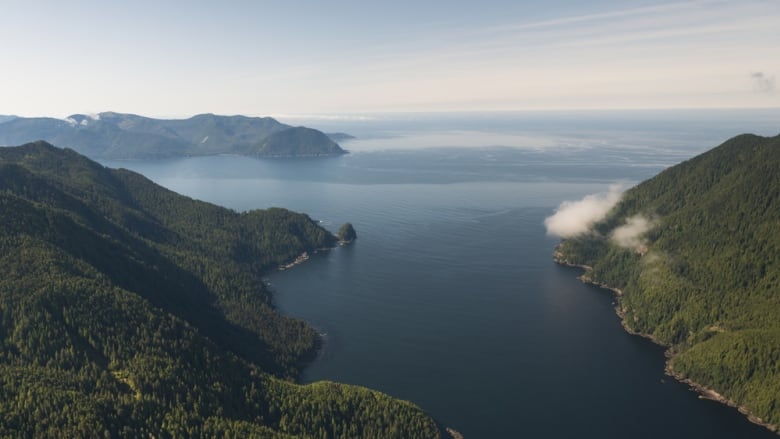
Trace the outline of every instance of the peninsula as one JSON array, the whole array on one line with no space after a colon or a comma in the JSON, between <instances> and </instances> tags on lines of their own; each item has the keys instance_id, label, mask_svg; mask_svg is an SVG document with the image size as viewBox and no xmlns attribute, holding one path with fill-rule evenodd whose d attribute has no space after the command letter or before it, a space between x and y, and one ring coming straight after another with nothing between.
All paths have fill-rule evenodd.
<instances>
[{"instance_id":1,"label":"peninsula","mask_svg":"<svg viewBox=\"0 0 780 439\"><path fill-rule=\"evenodd\" d=\"M417 406L370 389L331 382L300 385L294 382L304 364L312 358L319 344L317 333L305 322L279 314L261 277L265 272L294 261L300 254L335 245L337 238L306 215L275 208L240 213L174 193L131 171L107 168L73 151L38 142L18 147L0 148L0 375L0 432L6 437L240 437L289 439L300 438L381 438L439 439L448 436L444 429Z\"/></svg>"}]
</instances>

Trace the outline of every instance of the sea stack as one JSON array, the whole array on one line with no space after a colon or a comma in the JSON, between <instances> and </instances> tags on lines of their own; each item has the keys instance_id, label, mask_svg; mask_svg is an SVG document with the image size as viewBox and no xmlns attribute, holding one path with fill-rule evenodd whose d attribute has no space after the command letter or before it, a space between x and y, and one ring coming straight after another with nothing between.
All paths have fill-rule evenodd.
<instances>
[{"instance_id":1,"label":"sea stack","mask_svg":"<svg viewBox=\"0 0 780 439\"><path fill-rule=\"evenodd\" d=\"M337 233L337 236L339 240L339 243L343 245L348 244L355 240L357 237L355 230L351 223L347 222L340 227Z\"/></svg>"}]
</instances>

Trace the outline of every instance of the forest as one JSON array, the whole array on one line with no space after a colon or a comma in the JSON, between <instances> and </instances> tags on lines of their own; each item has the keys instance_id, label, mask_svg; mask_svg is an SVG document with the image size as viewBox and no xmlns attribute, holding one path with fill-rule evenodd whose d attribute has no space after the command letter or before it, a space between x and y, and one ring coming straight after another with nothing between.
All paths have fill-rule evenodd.
<instances>
[{"instance_id":1,"label":"forest","mask_svg":"<svg viewBox=\"0 0 780 439\"><path fill-rule=\"evenodd\" d=\"M627 191L621 200L591 232L562 241L556 253L560 262L593 267L584 274L586 280L620 289L619 312L629 330L646 335L669 347L670 359L668 367L674 375L716 391L735 404L745 408L761 423L780 426L780 232L780 137L740 135L705 153L671 168ZM650 228L644 232L636 246L626 247L615 240L614 231L638 216L649 219Z\"/></svg>"},{"instance_id":2,"label":"forest","mask_svg":"<svg viewBox=\"0 0 780 439\"><path fill-rule=\"evenodd\" d=\"M443 438L442 428L417 406L365 388L329 382L302 385L294 383L303 366L312 359L320 343L317 333L307 323L279 314L260 276L302 254L335 246L338 239L306 215L279 208L238 212L178 195L133 172L106 168L70 150L39 142L17 147L0 148L0 423L0 437L169 438L193 437L260 438Z\"/></svg>"}]
</instances>

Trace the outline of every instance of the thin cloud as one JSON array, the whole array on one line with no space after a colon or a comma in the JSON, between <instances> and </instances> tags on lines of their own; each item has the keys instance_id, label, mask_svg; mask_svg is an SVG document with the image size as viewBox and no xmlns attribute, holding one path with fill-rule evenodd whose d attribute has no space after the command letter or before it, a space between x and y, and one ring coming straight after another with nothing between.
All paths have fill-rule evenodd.
<instances>
[{"instance_id":1,"label":"thin cloud","mask_svg":"<svg viewBox=\"0 0 780 439\"><path fill-rule=\"evenodd\" d=\"M478 30L471 34L475 38L457 47L461 55L483 55L487 52L497 53L501 52L516 53L524 49L536 51L600 46L609 48L624 47L635 47L636 43L664 42L674 49L682 44L695 45L700 44L696 37L709 36L728 42L727 33L737 33L759 29L774 29L777 23L778 10L759 4L732 5L721 2L711 1L707 2L690 2L616 11L555 19L545 21ZM718 7L705 8L711 4Z\"/></svg>"},{"instance_id":2,"label":"thin cloud","mask_svg":"<svg viewBox=\"0 0 780 439\"><path fill-rule=\"evenodd\" d=\"M641 252L646 246L645 234L655 225L653 221L641 215L636 215L627 219L625 224L620 226L613 230L611 237L612 241L621 247Z\"/></svg>"},{"instance_id":3,"label":"thin cloud","mask_svg":"<svg viewBox=\"0 0 780 439\"><path fill-rule=\"evenodd\" d=\"M700 6L706 3L712 3L712 1L707 2L703 1L674 3L611 11L556 18L534 22L530 22L513 25L500 26L482 30L483 33L490 33L514 31L554 27L579 23L585 23L625 17L638 16L644 17L650 14L669 14L670 12L688 9L692 6Z\"/></svg>"},{"instance_id":4,"label":"thin cloud","mask_svg":"<svg viewBox=\"0 0 780 439\"><path fill-rule=\"evenodd\" d=\"M768 75L763 72L751 72L751 78L753 85L754 90L761 93L773 94L776 90L775 79L775 75Z\"/></svg>"}]
</instances>

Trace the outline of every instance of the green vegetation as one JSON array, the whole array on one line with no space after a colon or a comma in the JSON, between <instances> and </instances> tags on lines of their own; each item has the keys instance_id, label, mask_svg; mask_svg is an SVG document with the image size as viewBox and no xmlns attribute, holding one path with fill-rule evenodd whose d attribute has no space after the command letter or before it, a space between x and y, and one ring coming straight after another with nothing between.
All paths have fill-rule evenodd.
<instances>
[{"instance_id":1,"label":"green vegetation","mask_svg":"<svg viewBox=\"0 0 780 439\"><path fill-rule=\"evenodd\" d=\"M356 231L351 223L344 223L339 229L337 233L338 240L344 243L348 243L354 241L357 237Z\"/></svg>"},{"instance_id":2,"label":"green vegetation","mask_svg":"<svg viewBox=\"0 0 780 439\"><path fill-rule=\"evenodd\" d=\"M95 116L73 115L64 120L49 118L16 118L0 119L0 145L14 145L41 140L73 149L92 158L111 158L115 159L175 157L198 155L233 154L268 157L324 156L345 154L344 150L326 135L318 130L302 127L292 127L268 117L222 116L204 114L181 120L163 120L128 114L105 112Z\"/></svg>"},{"instance_id":3,"label":"green vegetation","mask_svg":"<svg viewBox=\"0 0 780 439\"><path fill-rule=\"evenodd\" d=\"M708 152L669 169L628 191L606 218L595 226L594 233L564 241L559 248L561 261L593 267L588 275L594 281L623 290L620 305L627 327L650 336L671 347L670 367L678 375L712 389L747 409L765 423L780 425L780 231L780 136L769 138L743 134ZM635 215L651 218L653 226L642 237L642 246L622 249L609 237L613 230Z\"/></svg>"},{"instance_id":4,"label":"green vegetation","mask_svg":"<svg viewBox=\"0 0 780 439\"><path fill-rule=\"evenodd\" d=\"M0 149L0 427L0 437L112 437L347 438L441 438L437 424L416 406L364 388L331 383L299 385L290 381L317 349L318 335L303 322L276 313L260 277L264 271L290 261L303 252L334 245L337 239L306 216L279 208L240 213L175 194L130 171L108 169L69 150L62 150L40 142L19 147Z\"/></svg>"},{"instance_id":5,"label":"green vegetation","mask_svg":"<svg viewBox=\"0 0 780 439\"><path fill-rule=\"evenodd\" d=\"M257 153L258 155L271 157L280 156L299 156L303 157L308 156L328 156L341 154L343 151L337 144L326 135L320 131L309 128L301 127L294 127L275 132L269 135L262 143Z\"/></svg>"}]
</instances>

